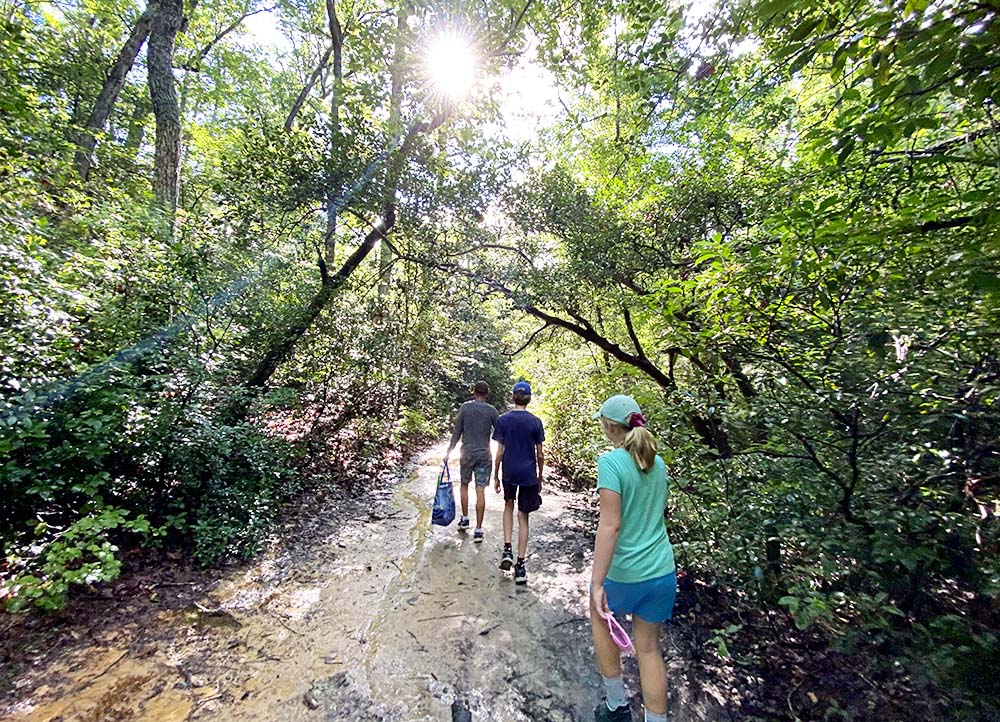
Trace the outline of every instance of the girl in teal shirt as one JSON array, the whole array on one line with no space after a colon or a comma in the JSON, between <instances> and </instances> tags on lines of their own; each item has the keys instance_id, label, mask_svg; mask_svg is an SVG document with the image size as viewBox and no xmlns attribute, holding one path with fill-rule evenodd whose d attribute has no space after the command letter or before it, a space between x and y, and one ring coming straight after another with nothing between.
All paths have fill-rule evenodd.
<instances>
[{"instance_id":1,"label":"girl in teal shirt","mask_svg":"<svg viewBox=\"0 0 1000 722\"><path fill-rule=\"evenodd\" d=\"M595 710L595 720L631 721L622 676L620 653L609 632L607 618L612 613L632 615L635 647L647 722L667 722L667 676L659 645L659 625L671 618L676 588L674 559L663 516L668 484L665 464L656 453L656 440L647 429L639 405L629 396L619 395L608 398L594 418L601 420L603 433L617 447L598 458L598 486L600 498L600 517L595 543L590 612L596 660L604 681L606 697Z\"/></svg>"}]
</instances>

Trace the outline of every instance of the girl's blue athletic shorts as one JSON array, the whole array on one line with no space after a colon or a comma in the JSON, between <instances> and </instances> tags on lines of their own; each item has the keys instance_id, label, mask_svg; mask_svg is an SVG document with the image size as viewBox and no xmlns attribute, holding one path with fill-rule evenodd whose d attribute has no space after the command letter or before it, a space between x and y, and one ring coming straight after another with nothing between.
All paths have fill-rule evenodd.
<instances>
[{"instance_id":1,"label":"girl's blue athletic shorts","mask_svg":"<svg viewBox=\"0 0 1000 722\"><path fill-rule=\"evenodd\" d=\"M651 623L659 623L671 619L676 593L676 574L672 571L670 574L636 583L624 583L606 580L604 584L608 605L613 612L620 615L631 614Z\"/></svg>"}]
</instances>

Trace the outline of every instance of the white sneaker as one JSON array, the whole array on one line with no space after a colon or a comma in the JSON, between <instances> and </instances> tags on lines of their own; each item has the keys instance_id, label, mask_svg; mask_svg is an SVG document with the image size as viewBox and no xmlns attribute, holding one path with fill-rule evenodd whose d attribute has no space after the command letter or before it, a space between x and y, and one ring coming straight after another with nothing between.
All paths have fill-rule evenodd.
<instances>
[{"instance_id":1,"label":"white sneaker","mask_svg":"<svg viewBox=\"0 0 1000 722\"><path fill-rule=\"evenodd\" d=\"M468 530L470 526L470 522L468 517L464 516L459 519L458 525L458 530Z\"/></svg>"}]
</instances>

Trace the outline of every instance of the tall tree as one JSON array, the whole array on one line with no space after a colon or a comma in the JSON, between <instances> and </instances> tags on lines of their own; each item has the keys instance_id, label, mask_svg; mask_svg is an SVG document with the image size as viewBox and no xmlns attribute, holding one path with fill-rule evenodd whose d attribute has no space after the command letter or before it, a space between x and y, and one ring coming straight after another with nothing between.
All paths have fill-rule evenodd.
<instances>
[{"instance_id":1,"label":"tall tree","mask_svg":"<svg viewBox=\"0 0 1000 722\"><path fill-rule=\"evenodd\" d=\"M332 56L332 65L333 77L330 104L330 132L331 136L330 147L330 166L338 162L342 146L341 141L340 111L343 89L343 28L337 13L336 0L326 0L327 17L331 43L329 55ZM336 197L338 190L332 182L328 189L326 201L327 228L324 252L327 264L331 265L335 262L337 214Z\"/></svg>"},{"instance_id":2,"label":"tall tree","mask_svg":"<svg viewBox=\"0 0 1000 722\"><path fill-rule=\"evenodd\" d=\"M156 201L172 218L175 212L179 194L182 142L180 110L173 71L173 59L176 37L184 22L182 0L157 0L154 6L147 55L148 82L156 126L153 187L153 193Z\"/></svg>"},{"instance_id":3,"label":"tall tree","mask_svg":"<svg viewBox=\"0 0 1000 722\"><path fill-rule=\"evenodd\" d=\"M391 83L389 107L389 127L391 133L399 133L401 129L401 116L402 94L404 79L404 63L406 48L406 36L409 10L407 0L401 0L397 12L397 22L391 73ZM378 290L380 298L384 298L388 289L392 258L388 244L383 244L380 249L380 279ZM387 183L385 192L395 194L396 189Z\"/></svg>"}]
</instances>

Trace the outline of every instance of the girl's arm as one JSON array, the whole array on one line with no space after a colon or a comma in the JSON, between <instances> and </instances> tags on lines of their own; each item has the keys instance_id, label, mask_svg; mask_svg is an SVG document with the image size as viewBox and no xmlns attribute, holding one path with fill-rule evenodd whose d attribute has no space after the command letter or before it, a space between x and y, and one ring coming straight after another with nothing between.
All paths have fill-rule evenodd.
<instances>
[{"instance_id":1,"label":"girl's arm","mask_svg":"<svg viewBox=\"0 0 1000 722\"><path fill-rule=\"evenodd\" d=\"M597 612L603 616L610 613L605 596L603 585L615 551L620 530L621 514L621 494L608 489L599 489L600 515L596 538L591 583L591 602Z\"/></svg>"}]
</instances>

